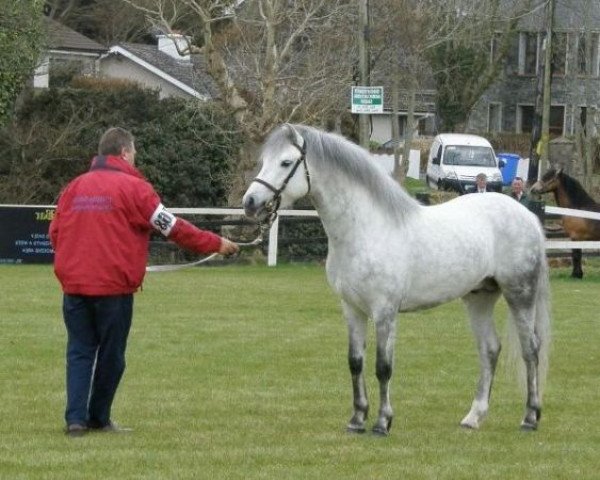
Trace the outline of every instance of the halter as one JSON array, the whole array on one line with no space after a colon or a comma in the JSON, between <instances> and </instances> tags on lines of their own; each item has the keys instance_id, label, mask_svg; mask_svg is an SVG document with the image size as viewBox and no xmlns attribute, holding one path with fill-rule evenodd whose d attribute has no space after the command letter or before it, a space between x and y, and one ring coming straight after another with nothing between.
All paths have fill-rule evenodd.
<instances>
[{"instance_id":1,"label":"halter","mask_svg":"<svg viewBox=\"0 0 600 480\"><path fill-rule=\"evenodd\" d=\"M307 194L310 193L311 188L310 175L306 161L306 142L304 142L302 146L292 143L293 146L298 149L301 155L296 161L286 178L284 180L280 188L275 187L269 183L257 177L253 179L253 182L257 182L266 187L274 193L274 197L265 206L266 210L269 215L267 219L267 228L270 227L277 217L281 201L281 195L289 182L296 172L301 163L304 163L305 172L305 176L308 186Z\"/></svg>"}]
</instances>

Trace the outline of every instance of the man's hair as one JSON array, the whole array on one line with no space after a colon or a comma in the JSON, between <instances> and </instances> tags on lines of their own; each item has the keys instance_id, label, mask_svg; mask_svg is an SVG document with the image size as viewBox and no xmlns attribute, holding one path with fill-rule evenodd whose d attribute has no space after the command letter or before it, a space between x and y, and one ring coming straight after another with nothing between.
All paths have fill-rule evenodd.
<instances>
[{"instance_id":1,"label":"man's hair","mask_svg":"<svg viewBox=\"0 0 600 480\"><path fill-rule=\"evenodd\" d=\"M521 177L517 176L515 176L513 180L513 182L516 181L523 181L523 179Z\"/></svg>"},{"instance_id":2,"label":"man's hair","mask_svg":"<svg viewBox=\"0 0 600 480\"><path fill-rule=\"evenodd\" d=\"M485 173L480 173L476 176L476 180L487 180L487 177Z\"/></svg>"},{"instance_id":3,"label":"man's hair","mask_svg":"<svg viewBox=\"0 0 600 480\"><path fill-rule=\"evenodd\" d=\"M114 127L107 130L102 136L99 142L98 151L98 155L120 155L123 148L130 149L134 148L134 136L128 131L122 128Z\"/></svg>"}]
</instances>

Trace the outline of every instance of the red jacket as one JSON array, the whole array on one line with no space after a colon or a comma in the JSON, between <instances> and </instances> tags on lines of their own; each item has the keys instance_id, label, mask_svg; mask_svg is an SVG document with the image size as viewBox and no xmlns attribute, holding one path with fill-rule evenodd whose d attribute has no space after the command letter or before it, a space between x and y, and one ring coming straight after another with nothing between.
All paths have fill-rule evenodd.
<instances>
[{"instance_id":1,"label":"red jacket","mask_svg":"<svg viewBox=\"0 0 600 480\"><path fill-rule=\"evenodd\" d=\"M55 252L54 269L65 293L70 294L101 296L134 293L140 286L144 277L147 260L150 235L154 228L182 247L198 253L211 253L220 250L221 238L217 235L197 228L188 222L171 214L162 206L159 196L138 170L120 157L110 156L98 156L93 159L90 171L78 177L68 184L61 194L54 218L50 225L49 235Z\"/></svg>"}]
</instances>

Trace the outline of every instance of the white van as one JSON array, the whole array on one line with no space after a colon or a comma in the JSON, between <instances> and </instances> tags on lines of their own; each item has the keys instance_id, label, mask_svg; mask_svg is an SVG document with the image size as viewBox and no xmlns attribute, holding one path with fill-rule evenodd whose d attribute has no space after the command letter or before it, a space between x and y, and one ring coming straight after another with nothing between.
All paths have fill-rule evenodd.
<instances>
[{"instance_id":1,"label":"white van","mask_svg":"<svg viewBox=\"0 0 600 480\"><path fill-rule=\"evenodd\" d=\"M475 188L477 175L481 173L486 174L488 190L501 192L503 183L502 175L499 167L503 165L503 160L497 158L491 145L485 138L473 135L448 133L436 136L432 144L428 159L426 174L426 180L428 185L439 190L453 190L463 194Z\"/></svg>"}]
</instances>

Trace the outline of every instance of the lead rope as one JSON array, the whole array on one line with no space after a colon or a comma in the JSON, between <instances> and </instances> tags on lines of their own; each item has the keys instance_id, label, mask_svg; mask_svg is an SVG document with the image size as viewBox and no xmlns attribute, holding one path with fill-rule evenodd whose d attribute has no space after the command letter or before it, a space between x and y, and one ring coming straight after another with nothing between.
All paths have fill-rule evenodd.
<instances>
[{"instance_id":1,"label":"lead rope","mask_svg":"<svg viewBox=\"0 0 600 480\"><path fill-rule=\"evenodd\" d=\"M301 155L279 189L276 188L259 178L255 178L253 181L262 184L274 192L274 196L270 203L269 214L266 223L259 223L259 234L256 239L250 242L234 242L241 247L249 247L258 245L262 243L264 234L272 226L278 215L278 211L281 200L281 194L299 167L301 163L304 163L306 180L308 185L308 194L311 189L310 175L306 161L306 143L301 146L294 143L293 145L300 151ZM161 272L174 271L192 267L208 262L220 254L214 253L206 257L193 262L182 264L174 264L150 266L146 266L146 272Z\"/></svg>"},{"instance_id":2,"label":"lead rope","mask_svg":"<svg viewBox=\"0 0 600 480\"><path fill-rule=\"evenodd\" d=\"M146 266L146 272L165 272L181 270L203 264L221 255L217 252L206 257L193 262L181 264L170 264L160 265ZM259 228L260 228L258 236L251 242L234 242L240 247L250 247L259 245L263 242L264 232L269 229L272 223L270 220L267 224L259 224Z\"/></svg>"}]
</instances>

